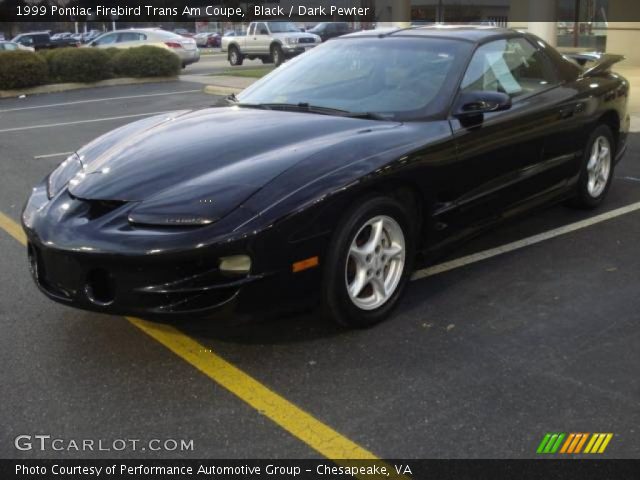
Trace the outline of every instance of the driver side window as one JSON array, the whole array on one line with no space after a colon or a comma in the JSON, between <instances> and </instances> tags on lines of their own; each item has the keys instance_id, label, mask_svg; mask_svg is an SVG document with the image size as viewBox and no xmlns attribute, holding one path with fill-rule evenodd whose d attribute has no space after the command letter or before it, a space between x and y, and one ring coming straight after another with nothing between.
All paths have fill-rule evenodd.
<instances>
[{"instance_id":1,"label":"driver side window","mask_svg":"<svg viewBox=\"0 0 640 480\"><path fill-rule=\"evenodd\" d=\"M549 61L543 53L538 50L525 38L514 38L494 41L482 46L476 50L463 80L461 87L461 91L489 91L506 93L513 98L538 92L555 84L557 80Z\"/></svg>"}]
</instances>

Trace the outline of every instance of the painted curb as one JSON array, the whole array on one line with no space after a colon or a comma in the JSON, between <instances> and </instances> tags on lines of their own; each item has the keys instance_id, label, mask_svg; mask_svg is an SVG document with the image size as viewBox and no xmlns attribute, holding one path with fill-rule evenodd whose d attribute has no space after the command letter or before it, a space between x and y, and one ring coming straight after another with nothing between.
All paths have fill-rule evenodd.
<instances>
[{"instance_id":1,"label":"painted curb","mask_svg":"<svg viewBox=\"0 0 640 480\"><path fill-rule=\"evenodd\" d=\"M134 85L138 84L155 83L178 81L178 77L146 77L144 78L121 78L105 80L91 83L64 83L44 85L30 88L11 90L0 90L0 98L12 98L19 97L23 95L29 96L50 93L56 93L82 89L115 86Z\"/></svg>"}]
</instances>

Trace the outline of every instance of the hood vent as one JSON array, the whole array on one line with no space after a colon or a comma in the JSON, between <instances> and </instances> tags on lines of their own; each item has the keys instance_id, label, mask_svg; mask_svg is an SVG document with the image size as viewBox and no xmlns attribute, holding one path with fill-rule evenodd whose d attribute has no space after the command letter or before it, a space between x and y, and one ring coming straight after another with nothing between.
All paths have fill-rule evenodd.
<instances>
[{"instance_id":1,"label":"hood vent","mask_svg":"<svg viewBox=\"0 0 640 480\"><path fill-rule=\"evenodd\" d=\"M99 200L87 200L78 199L85 204L88 208L86 216L89 220L95 220L104 216L116 210L129 202L123 201Z\"/></svg>"}]
</instances>

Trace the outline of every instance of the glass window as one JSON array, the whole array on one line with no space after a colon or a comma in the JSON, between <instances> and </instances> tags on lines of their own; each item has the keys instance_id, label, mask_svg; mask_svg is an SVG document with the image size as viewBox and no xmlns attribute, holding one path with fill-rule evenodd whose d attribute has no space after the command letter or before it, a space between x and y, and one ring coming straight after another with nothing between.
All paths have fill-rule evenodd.
<instances>
[{"instance_id":1,"label":"glass window","mask_svg":"<svg viewBox=\"0 0 640 480\"><path fill-rule=\"evenodd\" d=\"M258 35L268 35L268 31L265 23L258 23L256 26L256 30L255 34Z\"/></svg>"},{"instance_id":2,"label":"glass window","mask_svg":"<svg viewBox=\"0 0 640 480\"><path fill-rule=\"evenodd\" d=\"M255 30L256 24L251 24L248 32L248 36L254 35L255 34ZM231 36L235 36L235 32L230 32Z\"/></svg>"},{"instance_id":3,"label":"glass window","mask_svg":"<svg viewBox=\"0 0 640 480\"><path fill-rule=\"evenodd\" d=\"M130 42L141 41L146 39L146 36L140 33L136 32L122 32L124 33L120 33L118 38L118 42Z\"/></svg>"},{"instance_id":4,"label":"glass window","mask_svg":"<svg viewBox=\"0 0 640 480\"><path fill-rule=\"evenodd\" d=\"M437 114L447 107L455 86L451 80L461 74L472 47L470 43L452 40L404 38L390 38L381 39L352 39L327 42L285 64L238 95L240 102L253 104L268 103L307 104L353 112L366 112L381 113L397 119L421 118Z\"/></svg>"},{"instance_id":5,"label":"glass window","mask_svg":"<svg viewBox=\"0 0 640 480\"><path fill-rule=\"evenodd\" d=\"M111 44L116 42L116 34L107 34L95 40L95 45L102 45Z\"/></svg>"},{"instance_id":6,"label":"glass window","mask_svg":"<svg viewBox=\"0 0 640 480\"><path fill-rule=\"evenodd\" d=\"M542 90L556 83L556 79L549 62L545 55L524 38L514 38L512 39L494 41L480 47L474 54L464 78L461 87L463 91L493 91L506 93L513 97L531 94Z\"/></svg>"}]
</instances>

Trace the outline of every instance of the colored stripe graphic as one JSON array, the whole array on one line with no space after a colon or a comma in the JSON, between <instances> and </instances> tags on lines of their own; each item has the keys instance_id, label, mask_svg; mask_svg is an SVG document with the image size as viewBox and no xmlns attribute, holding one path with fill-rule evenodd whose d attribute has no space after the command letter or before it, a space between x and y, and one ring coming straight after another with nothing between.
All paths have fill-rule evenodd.
<instances>
[{"instance_id":1,"label":"colored stripe graphic","mask_svg":"<svg viewBox=\"0 0 640 480\"><path fill-rule=\"evenodd\" d=\"M565 433L547 433L543 438L537 450L537 454L553 454L557 452L562 442L565 437Z\"/></svg>"},{"instance_id":2,"label":"colored stripe graphic","mask_svg":"<svg viewBox=\"0 0 640 480\"><path fill-rule=\"evenodd\" d=\"M588 433L546 433L539 445L537 449L537 454L578 454L582 453L589 454L601 454L605 451L613 436L613 433L596 433L592 434Z\"/></svg>"},{"instance_id":3,"label":"colored stripe graphic","mask_svg":"<svg viewBox=\"0 0 640 480\"><path fill-rule=\"evenodd\" d=\"M613 436L613 433L594 433L591 438L585 449L584 453L591 454L602 454L607 447Z\"/></svg>"}]
</instances>

